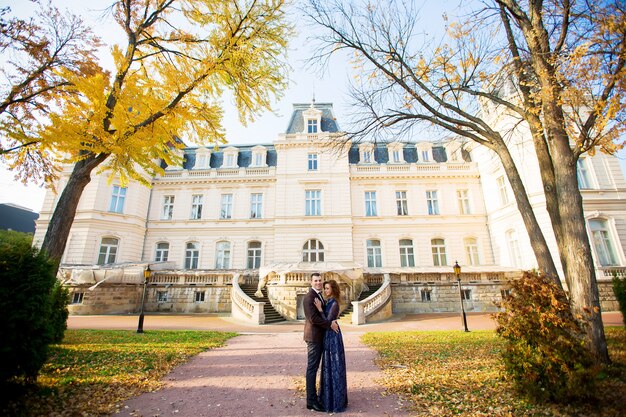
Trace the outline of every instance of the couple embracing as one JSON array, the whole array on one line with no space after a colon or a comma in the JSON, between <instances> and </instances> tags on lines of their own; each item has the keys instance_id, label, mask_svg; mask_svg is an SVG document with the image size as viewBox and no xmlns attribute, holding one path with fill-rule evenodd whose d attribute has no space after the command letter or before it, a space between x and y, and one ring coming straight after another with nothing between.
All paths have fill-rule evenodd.
<instances>
[{"instance_id":1,"label":"couple embracing","mask_svg":"<svg viewBox=\"0 0 626 417\"><path fill-rule=\"evenodd\" d=\"M307 344L307 353L306 390L307 409L318 411L337 412L344 411L347 406L347 385L344 346L341 333L338 324L340 289L335 279L323 283L320 273L313 273L311 277L311 288L305 297L303 303L305 317L304 340ZM316 391L316 381L320 360L322 364L321 379L319 395Z\"/></svg>"}]
</instances>

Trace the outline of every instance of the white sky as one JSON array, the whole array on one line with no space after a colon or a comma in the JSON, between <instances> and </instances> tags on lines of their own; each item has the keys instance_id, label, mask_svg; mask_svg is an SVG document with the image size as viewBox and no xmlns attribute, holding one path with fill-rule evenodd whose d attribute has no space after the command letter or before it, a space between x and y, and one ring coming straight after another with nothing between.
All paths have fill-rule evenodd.
<instances>
[{"instance_id":1,"label":"white sky","mask_svg":"<svg viewBox=\"0 0 626 417\"><path fill-rule=\"evenodd\" d=\"M303 32L298 38L293 40L289 57L293 71L290 75L290 83L281 100L273 105L274 114L268 112L246 127L240 124L233 104L228 99L224 99L225 116L224 125L228 142L234 144L271 143L278 135L286 130L294 103L309 102L314 94L316 102L332 102L340 128L349 110L346 106L350 67L345 61L337 58L330 62L330 69L317 73L305 68L304 61L311 54L310 45L305 40L307 35ZM113 0L53 0L54 4L61 10L68 8L74 13L82 16L87 23L91 25L94 32L102 37L105 44L111 44L121 36L112 19L104 20L100 18L104 9L111 4ZM10 203L19 205L37 212L42 208L45 189L34 184L24 185L14 180L12 173L0 164L0 203ZM454 15L453 11L458 4L458 0L447 0L436 2L428 0L422 12L426 15L419 20L429 26L431 31L437 30L443 26L442 12L447 11L450 16ZM23 18L31 4L25 0L0 0L0 7L8 5ZM620 156L622 169L626 176L626 151L621 151ZM298 13L294 10L294 19L298 19ZM302 26L296 26L299 30L306 31Z\"/></svg>"}]
</instances>

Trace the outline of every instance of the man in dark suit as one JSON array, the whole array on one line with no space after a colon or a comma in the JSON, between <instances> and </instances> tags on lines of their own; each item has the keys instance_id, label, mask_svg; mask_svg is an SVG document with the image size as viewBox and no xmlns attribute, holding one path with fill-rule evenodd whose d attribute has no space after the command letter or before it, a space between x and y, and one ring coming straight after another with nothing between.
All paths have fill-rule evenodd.
<instances>
[{"instance_id":1,"label":"man in dark suit","mask_svg":"<svg viewBox=\"0 0 626 417\"><path fill-rule=\"evenodd\" d=\"M314 303L317 298L324 304L322 293L323 282L320 273L313 273L311 277L311 288L303 300L303 304L305 316L304 341L307 342L307 354L308 358L306 376L306 391L307 409L312 409L316 411L325 411L323 406L319 402L316 390L316 380L323 349L323 340L326 330L330 328L334 331L338 331L338 325L336 321L330 321L325 319L320 313Z\"/></svg>"}]
</instances>

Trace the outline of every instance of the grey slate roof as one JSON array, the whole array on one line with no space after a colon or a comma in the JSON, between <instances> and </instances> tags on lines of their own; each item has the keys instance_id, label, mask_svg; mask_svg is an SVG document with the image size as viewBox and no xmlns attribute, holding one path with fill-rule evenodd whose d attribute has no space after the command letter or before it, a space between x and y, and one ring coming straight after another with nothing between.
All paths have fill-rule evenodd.
<instances>
[{"instance_id":1,"label":"grey slate roof","mask_svg":"<svg viewBox=\"0 0 626 417\"><path fill-rule=\"evenodd\" d=\"M389 154L385 143L377 143L375 146L374 153L375 163L389 163ZM415 148L415 144L411 143L406 143L403 149L404 162L411 163L419 162L417 149ZM439 163L448 161L444 146L432 146L432 152L434 161ZM349 152L349 164L356 164L360 162L360 158L358 146L359 145L353 144Z\"/></svg>"},{"instance_id":2,"label":"grey slate roof","mask_svg":"<svg viewBox=\"0 0 626 417\"><path fill-rule=\"evenodd\" d=\"M313 103L314 107L315 108L322 111L321 126L321 131L334 133L340 131L339 126L334 116L332 109L332 103ZM286 131L287 134L300 133L304 131L304 123L302 113L311 107L311 103L298 103L293 105L293 112Z\"/></svg>"},{"instance_id":3,"label":"grey slate roof","mask_svg":"<svg viewBox=\"0 0 626 417\"><path fill-rule=\"evenodd\" d=\"M218 151L211 151L210 168L221 168L223 161L223 150L226 148L232 146L239 149L237 163L237 167L249 167L252 162L252 148L259 145L226 145ZM194 169L197 148L185 148L185 159L183 163L183 169ZM276 166L277 158L276 150L273 145L264 145L261 145L267 148L266 163L269 166ZM161 167L165 168L164 163Z\"/></svg>"},{"instance_id":4,"label":"grey slate roof","mask_svg":"<svg viewBox=\"0 0 626 417\"><path fill-rule=\"evenodd\" d=\"M35 233L35 222L38 218L40 214L9 204L0 204L0 229L18 231L28 233Z\"/></svg>"}]
</instances>

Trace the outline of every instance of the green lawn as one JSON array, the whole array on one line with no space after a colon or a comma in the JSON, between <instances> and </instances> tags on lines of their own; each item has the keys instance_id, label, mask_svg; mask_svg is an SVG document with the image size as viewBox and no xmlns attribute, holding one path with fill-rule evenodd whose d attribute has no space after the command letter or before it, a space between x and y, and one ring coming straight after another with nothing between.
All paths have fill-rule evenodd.
<instances>
[{"instance_id":1,"label":"green lawn","mask_svg":"<svg viewBox=\"0 0 626 417\"><path fill-rule=\"evenodd\" d=\"M380 357L379 364L384 370L384 385L391 391L407 399L415 416L613 416L626 416L626 330L622 328L608 328L606 332L609 351L614 365L603 373L598 385L597 404L561 405L535 405L518 398L513 392L510 384L503 380L499 352L504 343L491 331L475 331L467 333L458 331L402 332L368 333L362 338L365 343L379 351Z\"/></svg>"},{"instance_id":2,"label":"green lawn","mask_svg":"<svg viewBox=\"0 0 626 417\"><path fill-rule=\"evenodd\" d=\"M16 415L20 416L61 414L66 415L98 415L109 414L115 411L115 405L137 394L159 388L161 378L175 366L205 350L223 345L225 341L237 334L211 331L154 331L138 334L132 331L92 330L67 330L63 343L51 347L50 356L40 373L37 387L20 396L21 400L13 402L2 415ZM13 397L18 398L17 392Z\"/></svg>"},{"instance_id":3,"label":"green lawn","mask_svg":"<svg viewBox=\"0 0 626 417\"><path fill-rule=\"evenodd\" d=\"M509 384L502 379L499 352L503 345L493 331L453 332L436 331L426 332L397 332L369 333L363 336L363 341L380 352L379 365L385 370L383 384L406 399L415 416L626 416L626 329L609 327L606 331L610 353L615 365L608 369L599 383L598 402L594 404L555 406L530 404L515 396ZM226 340L237 334L206 331L151 331L143 334L127 331L68 330L62 344L52 346L50 358L42 370L36 387L24 394L2 391L6 398L22 398L11 404L9 409L0 411L0 415L103 415L115 412L115 407L127 398L159 388L161 378L175 366L204 350L222 346Z\"/></svg>"}]
</instances>

